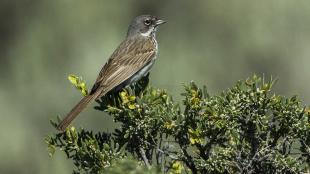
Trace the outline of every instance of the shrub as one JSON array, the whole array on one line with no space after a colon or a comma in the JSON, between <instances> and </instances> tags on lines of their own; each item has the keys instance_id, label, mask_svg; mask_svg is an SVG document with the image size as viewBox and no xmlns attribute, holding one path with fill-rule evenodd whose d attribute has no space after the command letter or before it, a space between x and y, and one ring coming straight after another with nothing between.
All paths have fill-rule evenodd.
<instances>
[{"instance_id":1,"label":"shrub","mask_svg":"<svg viewBox=\"0 0 310 174\"><path fill-rule=\"evenodd\" d=\"M288 98L274 94L271 90L274 84L273 79L267 82L255 75L244 81L239 81L231 88L218 95L211 96L206 89L206 87L200 88L193 82L184 86L183 101L182 106L175 102L166 91L148 86L148 77L144 78L134 85L119 92L112 92L98 100L97 110L106 112L113 117L119 127L113 132L103 132L95 133L81 129L69 128L64 132L52 134L46 138L50 154L54 154L56 147L65 152L68 158L72 159L76 167L75 173L121 173L125 171L135 173L171 173L175 174L186 173L300 173L309 171L310 165L310 110L302 105L299 99L295 96ZM52 122L55 127L58 123Z\"/></svg>"}]
</instances>

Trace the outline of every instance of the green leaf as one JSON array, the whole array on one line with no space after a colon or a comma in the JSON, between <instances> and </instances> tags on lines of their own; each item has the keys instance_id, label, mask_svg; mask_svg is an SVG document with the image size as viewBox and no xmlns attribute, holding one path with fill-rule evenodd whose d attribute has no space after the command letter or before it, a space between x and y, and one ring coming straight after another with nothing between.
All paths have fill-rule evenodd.
<instances>
[{"instance_id":1,"label":"green leaf","mask_svg":"<svg viewBox=\"0 0 310 174\"><path fill-rule=\"evenodd\" d=\"M77 89L81 92L83 96L89 95L88 94L88 90L86 84L82 79L82 78L72 74L68 76L68 79L76 88Z\"/></svg>"},{"instance_id":2,"label":"green leaf","mask_svg":"<svg viewBox=\"0 0 310 174\"><path fill-rule=\"evenodd\" d=\"M56 149L56 147L54 145L50 144L48 144L48 153L51 158L54 154Z\"/></svg>"}]
</instances>

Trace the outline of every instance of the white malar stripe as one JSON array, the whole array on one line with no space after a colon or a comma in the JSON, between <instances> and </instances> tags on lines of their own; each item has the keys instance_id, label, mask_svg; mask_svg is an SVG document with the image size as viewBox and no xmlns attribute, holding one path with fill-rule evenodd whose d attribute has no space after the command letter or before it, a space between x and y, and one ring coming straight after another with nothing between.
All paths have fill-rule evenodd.
<instances>
[{"instance_id":1,"label":"white malar stripe","mask_svg":"<svg viewBox=\"0 0 310 174\"><path fill-rule=\"evenodd\" d=\"M143 33L141 33L142 36L149 37L151 34L153 30L151 27L147 32Z\"/></svg>"}]
</instances>

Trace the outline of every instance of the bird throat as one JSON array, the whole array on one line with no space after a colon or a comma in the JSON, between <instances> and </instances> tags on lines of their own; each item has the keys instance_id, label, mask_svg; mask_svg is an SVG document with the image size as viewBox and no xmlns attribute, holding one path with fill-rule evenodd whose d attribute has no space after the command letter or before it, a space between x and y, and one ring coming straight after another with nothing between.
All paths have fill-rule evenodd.
<instances>
[{"instance_id":1,"label":"bird throat","mask_svg":"<svg viewBox=\"0 0 310 174\"><path fill-rule=\"evenodd\" d=\"M154 37L155 35L155 31L157 30L153 27L151 28L149 28L145 33L141 33L142 36L147 37L152 37L150 36Z\"/></svg>"}]
</instances>

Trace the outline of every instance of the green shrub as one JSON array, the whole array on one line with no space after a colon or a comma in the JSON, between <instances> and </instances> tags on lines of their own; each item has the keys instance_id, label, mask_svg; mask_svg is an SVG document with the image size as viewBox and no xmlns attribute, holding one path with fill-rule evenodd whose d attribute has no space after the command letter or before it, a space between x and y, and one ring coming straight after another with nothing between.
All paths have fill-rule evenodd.
<instances>
[{"instance_id":1,"label":"green shrub","mask_svg":"<svg viewBox=\"0 0 310 174\"><path fill-rule=\"evenodd\" d=\"M76 167L75 173L121 173L125 171L129 173L170 173L174 174L185 173L300 173L309 171L310 165L310 110L302 105L297 97L286 98L275 94L271 91L274 81L267 82L255 75L245 81L239 81L231 88L218 95L210 96L205 87L199 88L193 82L185 86L183 97L183 106L179 106L165 90L156 89L148 86L148 76L136 84L118 93L110 93L97 101L99 106L95 107L97 110L104 111L113 117L115 122L120 125L113 133L100 132L95 134L83 129L68 128L65 132L51 135L46 138L50 154L54 154L56 147L65 152L68 158L72 159ZM56 127L57 123L51 122Z\"/></svg>"}]
</instances>

